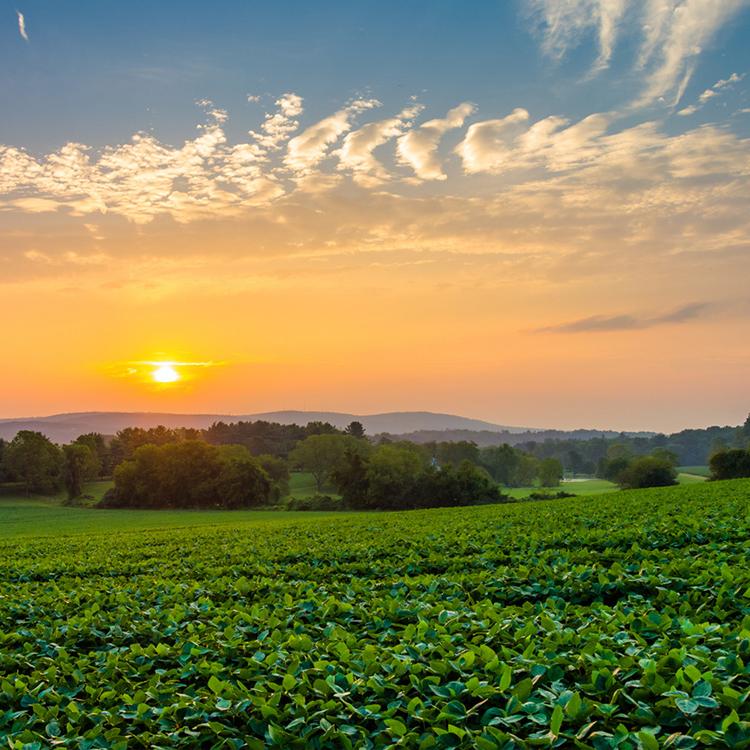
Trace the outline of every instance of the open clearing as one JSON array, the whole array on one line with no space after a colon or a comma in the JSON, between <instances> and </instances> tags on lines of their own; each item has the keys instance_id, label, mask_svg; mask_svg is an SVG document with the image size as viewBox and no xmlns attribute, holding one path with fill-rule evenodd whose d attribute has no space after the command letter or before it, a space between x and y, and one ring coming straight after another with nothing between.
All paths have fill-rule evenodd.
<instances>
[{"instance_id":1,"label":"open clearing","mask_svg":"<svg viewBox=\"0 0 750 750\"><path fill-rule=\"evenodd\" d=\"M534 503L380 514L313 514L102 511L65 509L46 521L44 505L16 506L17 525L25 513L39 534L1 540L0 601L0 733L13 747L148 748L376 747L497 748L556 746L590 748L743 747L750 739L750 570L747 565L750 498L750 480L742 480ZM146 518L162 527L142 531ZM64 514L81 520L65 527Z\"/></svg>"}]
</instances>

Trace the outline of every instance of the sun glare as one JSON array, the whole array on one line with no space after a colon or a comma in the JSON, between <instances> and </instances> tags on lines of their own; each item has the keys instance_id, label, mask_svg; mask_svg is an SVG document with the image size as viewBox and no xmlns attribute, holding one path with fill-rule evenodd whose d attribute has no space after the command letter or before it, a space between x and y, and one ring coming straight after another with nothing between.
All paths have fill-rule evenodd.
<instances>
[{"instance_id":1,"label":"sun glare","mask_svg":"<svg viewBox=\"0 0 750 750\"><path fill-rule=\"evenodd\" d=\"M168 363L163 363L152 372L152 379L158 383L173 383L180 380L180 374Z\"/></svg>"}]
</instances>

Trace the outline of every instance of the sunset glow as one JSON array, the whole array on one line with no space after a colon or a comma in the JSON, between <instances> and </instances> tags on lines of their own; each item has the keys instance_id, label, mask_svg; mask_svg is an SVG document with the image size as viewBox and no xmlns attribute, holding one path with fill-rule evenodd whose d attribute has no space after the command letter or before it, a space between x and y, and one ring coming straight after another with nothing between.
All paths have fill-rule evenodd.
<instances>
[{"instance_id":1,"label":"sunset glow","mask_svg":"<svg viewBox=\"0 0 750 750\"><path fill-rule=\"evenodd\" d=\"M709 423L737 423L747 413L747 374L750 370L750 98L749 5L730 0L701 16L700 4L681 3L680 12L652 18L657 4L633 0L627 12L601 15L598 2L386 3L332 3L280 12L274 4L231 3L207 22L202 4L181 5L179 34L169 5L148 6L148 13L51 3L24 9L23 37L13 13L0 30L6 106L0 126L0 316L23 324L4 328L0 415L103 409L243 413L292 408L369 412L414 409L459 413L511 425L668 430ZM209 357L232 365L203 367ZM129 364L136 357L157 364Z\"/></svg>"},{"instance_id":2,"label":"sunset glow","mask_svg":"<svg viewBox=\"0 0 750 750\"><path fill-rule=\"evenodd\" d=\"M173 383L180 380L180 374L172 367L170 363L164 363L152 372L152 379L158 383L164 384Z\"/></svg>"}]
</instances>

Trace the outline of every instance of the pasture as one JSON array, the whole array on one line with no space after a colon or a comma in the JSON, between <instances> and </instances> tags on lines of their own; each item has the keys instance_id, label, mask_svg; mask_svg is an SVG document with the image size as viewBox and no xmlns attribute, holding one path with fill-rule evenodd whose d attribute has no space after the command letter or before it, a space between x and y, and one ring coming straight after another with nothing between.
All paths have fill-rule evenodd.
<instances>
[{"instance_id":1,"label":"pasture","mask_svg":"<svg viewBox=\"0 0 750 750\"><path fill-rule=\"evenodd\" d=\"M570 747L595 748L743 747L750 743L750 571L747 567L750 481L741 480L532 503L392 513L297 514L274 512L99 511L28 504L2 507L3 527L12 514L18 531L0 540L0 733L12 748L61 746L88 748L347 748L351 747L478 748Z\"/></svg>"}]
</instances>

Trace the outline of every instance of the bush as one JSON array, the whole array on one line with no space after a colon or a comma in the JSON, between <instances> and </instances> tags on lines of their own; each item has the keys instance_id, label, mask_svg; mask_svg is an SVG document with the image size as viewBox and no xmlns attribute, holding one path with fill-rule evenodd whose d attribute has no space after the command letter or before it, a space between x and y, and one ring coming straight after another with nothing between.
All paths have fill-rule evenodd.
<instances>
[{"instance_id":1,"label":"bush","mask_svg":"<svg viewBox=\"0 0 750 750\"><path fill-rule=\"evenodd\" d=\"M303 498L298 498L290 497L284 503L284 509L292 511L335 511L344 509L341 499L322 494L318 494Z\"/></svg>"},{"instance_id":2,"label":"bush","mask_svg":"<svg viewBox=\"0 0 750 750\"><path fill-rule=\"evenodd\" d=\"M537 491L530 493L527 497L521 499L536 501L542 500L561 499L573 497L577 495L561 490L554 492L549 492Z\"/></svg>"},{"instance_id":3,"label":"bush","mask_svg":"<svg viewBox=\"0 0 750 750\"><path fill-rule=\"evenodd\" d=\"M739 449L732 449L718 452L713 455L710 459L711 479L715 480L719 480L750 477L750 452Z\"/></svg>"},{"instance_id":4,"label":"bush","mask_svg":"<svg viewBox=\"0 0 750 750\"><path fill-rule=\"evenodd\" d=\"M653 456L642 456L632 460L624 470L620 472L617 481L623 489L632 489L667 486L676 484L677 472L671 461L665 458Z\"/></svg>"}]
</instances>

